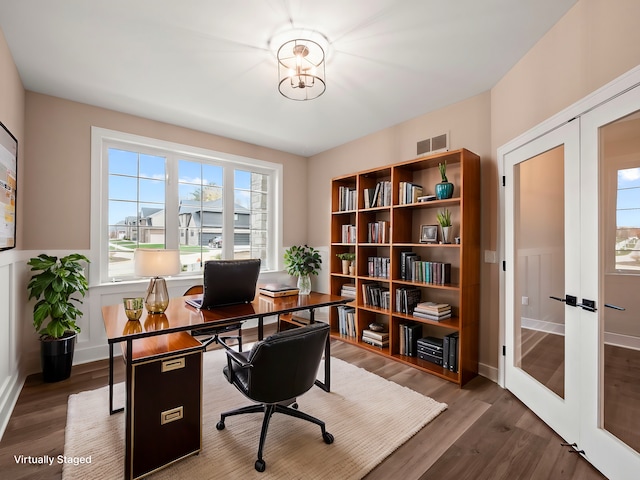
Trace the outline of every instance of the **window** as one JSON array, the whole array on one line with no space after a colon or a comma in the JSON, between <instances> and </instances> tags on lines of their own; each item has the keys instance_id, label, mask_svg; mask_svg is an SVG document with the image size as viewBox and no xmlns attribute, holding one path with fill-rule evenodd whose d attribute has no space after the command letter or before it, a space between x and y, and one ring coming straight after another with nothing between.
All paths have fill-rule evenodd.
<instances>
[{"instance_id":1,"label":"window","mask_svg":"<svg viewBox=\"0 0 640 480\"><path fill-rule=\"evenodd\" d=\"M640 167L621 169L617 171L616 214L615 267L617 271L627 271L640 274Z\"/></svg>"},{"instance_id":2,"label":"window","mask_svg":"<svg viewBox=\"0 0 640 480\"><path fill-rule=\"evenodd\" d=\"M175 248L180 250L183 272L200 273L205 261L215 259L261 258L263 271L280 269L277 252L281 250L281 187L282 165L106 130L93 127L92 132L92 169L101 173L92 177L92 283L134 279L133 253L136 248Z\"/></svg>"}]
</instances>

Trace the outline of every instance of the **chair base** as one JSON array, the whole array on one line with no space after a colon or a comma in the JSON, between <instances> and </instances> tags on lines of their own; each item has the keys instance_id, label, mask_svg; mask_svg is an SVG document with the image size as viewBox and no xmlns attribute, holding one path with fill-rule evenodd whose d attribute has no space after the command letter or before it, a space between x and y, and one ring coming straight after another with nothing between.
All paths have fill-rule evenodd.
<instances>
[{"instance_id":1,"label":"chair base","mask_svg":"<svg viewBox=\"0 0 640 480\"><path fill-rule=\"evenodd\" d=\"M327 444L333 443L334 439L333 435L326 431L324 422L314 417L296 409L297 405L294 398L285 402L281 402L276 404L256 404L221 413L220 421L216 424L217 431L225 429L225 419L230 416L240 415L247 413L257 413L264 412L264 415L259 444L258 453L258 458L255 463L255 469L262 473L266 468L266 464L263 459L263 450L269 424L271 417L274 413L281 413L293 417L305 420L320 426L323 440ZM291 404L292 407L286 406Z\"/></svg>"}]
</instances>

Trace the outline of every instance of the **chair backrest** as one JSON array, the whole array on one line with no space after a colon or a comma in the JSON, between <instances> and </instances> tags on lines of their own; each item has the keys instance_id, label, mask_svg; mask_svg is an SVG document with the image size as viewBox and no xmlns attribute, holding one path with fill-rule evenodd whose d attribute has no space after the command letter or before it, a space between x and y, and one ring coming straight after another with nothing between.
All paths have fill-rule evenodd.
<instances>
[{"instance_id":1,"label":"chair backrest","mask_svg":"<svg viewBox=\"0 0 640 480\"><path fill-rule=\"evenodd\" d=\"M304 393L313 386L323 354L330 328L328 324L322 322L280 332L270 336L254 345L248 356L248 361L254 366L247 370L246 384L247 388L247 396L256 401L266 403L274 403L294 398Z\"/></svg>"},{"instance_id":2,"label":"chair backrest","mask_svg":"<svg viewBox=\"0 0 640 480\"><path fill-rule=\"evenodd\" d=\"M252 302L256 294L256 286L260 271L261 259L243 259L241 260L211 260L205 262L203 275L204 285L204 291L202 303L202 308L213 308L221 306Z\"/></svg>"},{"instance_id":3,"label":"chair backrest","mask_svg":"<svg viewBox=\"0 0 640 480\"><path fill-rule=\"evenodd\" d=\"M185 293L184 292L184 296L202 294L203 292L203 285L196 285L189 287Z\"/></svg>"}]
</instances>

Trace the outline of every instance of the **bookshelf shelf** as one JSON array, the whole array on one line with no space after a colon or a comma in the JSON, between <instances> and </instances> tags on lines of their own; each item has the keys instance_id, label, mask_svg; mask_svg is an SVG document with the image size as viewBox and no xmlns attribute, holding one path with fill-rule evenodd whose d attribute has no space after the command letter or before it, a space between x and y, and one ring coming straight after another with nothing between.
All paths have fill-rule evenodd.
<instances>
[{"instance_id":1,"label":"bookshelf shelf","mask_svg":"<svg viewBox=\"0 0 640 480\"><path fill-rule=\"evenodd\" d=\"M341 334L337 310L332 308L329 319L332 337L393 359L463 386L478 373L478 346L480 255L480 158L465 148L342 176L332 180L332 194L330 284L331 293L336 294L349 290L357 296L350 304L355 337ZM445 338L457 334L456 363L455 371L417 357L404 354L405 343L416 341L406 337L407 324L423 337ZM420 296L420 300L451 305L451 317L440 321L432 320L397 311L409 291ZM460 237L460 244L421 243L422 226L437 225L436 214L445 209L450 211L456 238ZM433 194L440 177L438 164L447 161L447 177L454 185L454 196L448 199L415 202L420 190L425 195ZM389 335L388 347L373 346L361 339L371 323L383 323ZM343 275L337 253L355 253L355 275ZM371 295L372 283L377 290L374 295L384 297L389 309L366 304L364 295ZM342 243L344 228L351 228L355 242ZM410 251L420 264L405 263L410 255ZM386 240L382 243L370 242L371 237ZM424 283L422 279L437 279L438 283ZM370 276L370 272L381 273L389 277Z\"/></svg>"}]
</instances>

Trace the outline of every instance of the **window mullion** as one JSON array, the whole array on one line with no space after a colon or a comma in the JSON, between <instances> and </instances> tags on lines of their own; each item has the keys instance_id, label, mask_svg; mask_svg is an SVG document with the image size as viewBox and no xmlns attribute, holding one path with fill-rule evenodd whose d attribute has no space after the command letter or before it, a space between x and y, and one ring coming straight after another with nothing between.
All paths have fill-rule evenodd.
<instances>
[{"instance_id":1,"label":"window mullion","mask_svg":"<svg viewBox=\"0 0 640 480\"><path fill-rule=\"evenodd\" d=\"M226 259L234 259L234 247L235 243L234 236L235 195L234 186L234 168L230 166L224 166L223 175L223 195L222 240L222 257Z\"/></svg>"},{"instance_id":2,"label":"window mullion","mask_svg":"<svg viewBox=\"0 0 640 480\"><path fill-rule=\"evenodd\" d=\"M175 154L166 154L165 203L165 236L166 248L171 249L179 249L179 221L178 210L179 204L178 159Z\"/></svg>"}]
</instances>

